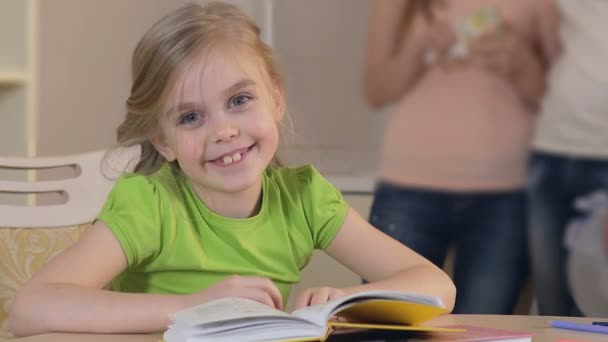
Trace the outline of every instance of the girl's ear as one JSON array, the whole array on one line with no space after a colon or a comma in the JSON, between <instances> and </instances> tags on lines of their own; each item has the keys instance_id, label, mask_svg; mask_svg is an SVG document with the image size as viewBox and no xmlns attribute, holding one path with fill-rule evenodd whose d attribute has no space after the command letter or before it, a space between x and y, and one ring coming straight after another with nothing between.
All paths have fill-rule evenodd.
<instances>
[{"instance_id":1,"label":"girl's ear","mask_svg":"<svg viewBox=\"0 0 608 342\"><path fill-rule=\"evenodd\" d=\"M276 122L280 122L283 118L285 114L286 106L286 102L284 89L282 81L273 81L273 85L272 94L275 114L274 117Z\"/></svg>"},{"instance_id":2,"label":"girl's ear","mask_svg":"<svg viewBox=\"0 0 608 342\"><path fill-rule=\"evenodd\" d=\"M176 160L176 155L167 143L164 135L160 132L155 132L150 138L150 140L155 149L169 162Z\"/></svg>"}]
</instances>

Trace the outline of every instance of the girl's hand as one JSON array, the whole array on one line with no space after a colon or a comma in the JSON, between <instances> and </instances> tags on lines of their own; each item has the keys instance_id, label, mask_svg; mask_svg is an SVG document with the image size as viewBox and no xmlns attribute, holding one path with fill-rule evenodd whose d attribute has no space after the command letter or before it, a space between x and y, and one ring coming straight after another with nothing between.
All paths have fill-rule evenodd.
<instances>
[{"instance_id":1,"label":"girl's hand","mask_svg":"<svg viewBox=\"0 0 608 342\"><path fill-rule=\"evenodd\" d=\"M297 296L296 303L296 309L297 309L327 302L331 300L340 298L345 296L346 292L341 289L329 287L322 287L318 288L311 288L307 289Z\"/></svg>"},{"instance_id":2,"label":"girl's hand","mask_svg":"<svg viewBox=\"0 0 608 342\"><path fill-rule=\"evenodd\" d=\"M489 31L483 34L472 42L471 55L471 62L494 72L507 78L512 78L516 76L520 70L526 70L526 64L533 62L531 58L537 58L533 52L532 45L510 26L505 24L501 27Z\"/></svg>"},{"instance_id":3,"label":"girl's hand","mask_svg":"<svg viewBox=\"0 0 608 342\"><path fill-rule=\"evenodd\" d=\"M236 297L250 299L277 309L283 311L283 302L281 294L278 289L270 279L261 277L233 275L206 289L194 294L187 296L185 306L192 306L194 302L198 303L207 302L215 299L232 297Z\"/></svg>"}]
</instances>

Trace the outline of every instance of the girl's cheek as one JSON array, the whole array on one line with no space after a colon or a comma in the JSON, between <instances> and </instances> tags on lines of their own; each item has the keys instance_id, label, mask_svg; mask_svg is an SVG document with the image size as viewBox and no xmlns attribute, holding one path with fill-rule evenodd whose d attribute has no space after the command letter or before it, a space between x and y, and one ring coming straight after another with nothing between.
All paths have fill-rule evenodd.
<instances>
[{"instance_id":1,"label":"girl's cheek","mask_svg":"<svg viewBox=\"0 0 608 342\"><path fill-rule=\"evenodd\" d=\"M185 147L186 151L185 152L190 156L196 157L202 150L203 149L202 144L199 144L193 141L190 141Z\"/></svg>"},{"instance_id":2,"label":"girl's cheek","mask_svg":"<svg viewBox=\"0 0 608 342\"><path fill-rule=\"evenodd\" d=\"M184 137L179 141L179 145L178 149L179 149L181 155L193 157L197 154L201 152L203 148L203 143L191 136L187 136L189 137Z\"/></svg>"}]
</instances>

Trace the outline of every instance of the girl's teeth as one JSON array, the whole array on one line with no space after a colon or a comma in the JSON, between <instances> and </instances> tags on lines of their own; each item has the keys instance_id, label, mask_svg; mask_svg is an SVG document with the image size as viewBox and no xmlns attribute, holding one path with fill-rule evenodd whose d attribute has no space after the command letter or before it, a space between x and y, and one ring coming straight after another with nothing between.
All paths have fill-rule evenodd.
<instances>
[{"instance_id":1,"label":"girl's teeth","mask_svg":"<svg viewBox=\"0 0 608 342\"><path fill-rule=\"evenodd\" d=\"M237 152L231 156L224 156L222 160L224 164L230 164L234 162L236 162L242 159L242 158L241 154Z\"/></svg>"}]
</instances>

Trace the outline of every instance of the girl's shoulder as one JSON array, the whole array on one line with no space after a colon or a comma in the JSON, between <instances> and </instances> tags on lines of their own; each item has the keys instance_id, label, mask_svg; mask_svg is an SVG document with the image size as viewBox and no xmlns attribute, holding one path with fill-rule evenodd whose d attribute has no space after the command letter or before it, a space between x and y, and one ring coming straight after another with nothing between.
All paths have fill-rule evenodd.
<instances>
[{"instance_id":1,"label":"girl's shoulder","mask_svg":"<svg viewBox=\"0 0 608 342\"><path fill-rule=\"evenodd\" d=\"M303 165L295 167L276 167L268 168L265 175L267 182L276 187L282 188L282 192L286 192L303 195L309 194L314 196L314 193L332 193L339 190L333 185L312 165Z\"/></svg>"},{"instance_id":2,"label":"girl's shoulder","mask_svg":"<svg viewBox=\"0 0 608 342\"><path fill-rule=\"evenodd\" d=\"M116 189L120 189L121 192L152 192L162 194L168 194L173 192L180 188L181 178L179 174L169 165L164 165L158 170L151 174L125 173L118 179L114 187Z\"/></svg>"},{"instance_id":3,"label":"girl's shoulder","mask_svg":"<svg viewBox=\"0 0 608 342\"><path fill-rule=\"evenodd\" d=\"M265 176L272 181L280 183L287 183L297 185L304 185L309 184L320 178L325 179L313 165L300 165L302 166L290 167L269 167L266 171Z\"/></svg>"}]
</instances>

